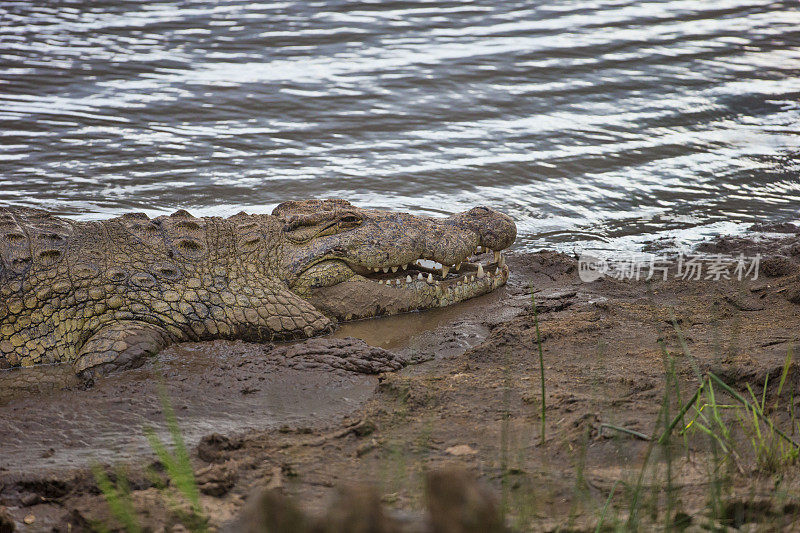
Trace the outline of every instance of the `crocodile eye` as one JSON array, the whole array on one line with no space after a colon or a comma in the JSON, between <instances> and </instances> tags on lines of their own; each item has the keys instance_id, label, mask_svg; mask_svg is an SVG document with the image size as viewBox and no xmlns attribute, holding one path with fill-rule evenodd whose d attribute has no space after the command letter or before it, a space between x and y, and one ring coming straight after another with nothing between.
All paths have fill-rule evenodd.
<instances>
[{"instance_id":1,"label":"crocodile eye","mask_svg":"<svg viewBox=\"0 0 800 533\"><path fill-rule=\"evenodd\" d=\"M359 223L360 222L360 218L354 215L346 215L340 218L340 222L347 225L354 225Z\"/></svg>"}]
</instances>

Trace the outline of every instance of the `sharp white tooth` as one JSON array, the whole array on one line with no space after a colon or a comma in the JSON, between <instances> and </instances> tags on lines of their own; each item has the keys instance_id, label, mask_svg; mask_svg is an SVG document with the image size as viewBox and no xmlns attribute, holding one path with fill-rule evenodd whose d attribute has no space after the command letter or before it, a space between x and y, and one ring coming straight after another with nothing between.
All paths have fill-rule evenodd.
<instances>
[{"instance_id":1,"label":"sharp white tooth","mask_svg":"<svg viewBox=\"0 0 800 533\"><path fill-rule=\"evenodd\" d=\"M461 264L460 262L455 265L455 270L458 271L460 270Z\"/></svg>"},{"instance_id":2,"label":"sharp white tooth","mask_svg":"<svg viewBox=\"0 0 800 533\"><path fill-rule=\"evenodd\" d=\"M429 283L433 283L433 277L431 273L429 273L427 278L427 282Z\"/></svg>"},{"instance_id":3,"label":"sharp white tooth","mask_svg":"<svg viewBox=\"0 0 800 533\"><path fill-rule=\"evenodd\" d=\"M470 275L470 282L474 282L476 278L475 277L473 274L471 277Z\"/></svg>"},{"instance_id":4,"label":"sharp white tooth","mask_svg":"<svg viewBox=\"0 0 800 533\"><path fill-rule=\"evenodd\" d=\"M482 265L479 262L477 269L477 277L479 278L483 278L485 275Z\"/></svg>"},{"instance_id":5,"label":"sharp white tooth","mask_svg":"<svg viewBox=\"0 0 800 533\"><path fill-rule=\"evenodd\" d=\"M442 272L442 277L445 278L446 278L449 273L450 266L445 266L443 265L441 270Z\"/></svg>"},{"instance_id":6,"label":"sharp white tooth","mask_svg":"<svg viewBox=\"0 0 800 533\"><path fill-rule=\"evenodd\" d=\"M388 267L383 267L383 269L382 269L384 273L388 273L389 270Z\"/></svg>"},{"instance_id":7,"label":"sharp white tooth","mask_svg":"<svg viewBox=\"0 0 800 533\"><path fill-rule=\"evenodd\" d=\"M462 281L460 280L458 281L457 282L457 286L461 286L462 285Z\"/></svg>"},{"instance_id":8,"label":"sharp white tooth","mask_svg":"<svg viewBox=\"0 0 800 533\"><path fill-rule=\"evenodd\" d=\"M422 280L423 278L423 276L421 272L419 274L418 272L417 278L418 280Z\"/></svg>"},{"instance_id":9,"label":"sharp white tooth","mask_svg":"<svg viewBox=\"0 0 800 533\"><path fill-rule=\"evenodd\" d=\"M495 251L494 254L494 260L499 263L501 255L499 251Z\"/></svg>"},{"instance_id":10,"label":"sharp white tooth","mask_svg":"<svg viewBox=\"0 0 800 533\"><path fill-rule=\"evenodd\" d=\"M481 247L480 245L476 247L475 254L477 255L482 253L481 251Z\"/></svg>"},{"instance_id":11,"label":"sharp white tooth","mask_svg":"<svg viewBox=\"0 0 800 533\"><path fill-rule=\"evenodd\" d=\"M378 280L379 285L380 284L383 284L383 280Z\"/></svg>"},{"instance_id":12,"label":"sharp white tooth","mask_svg":"<svg viewBox=\"0 0 800 533\"><path fill-rule=\"evenodd\" d=\"M408 264L403 264L402 267L403 270L406 270L408 266Z\"/></svg>"},{"instance_id":13,"label":"sharp white tooth","mask_svg":"<svg viewBox=\"0 0 800 533\"><path fill-rule=\"evenodd\" d=\"M412 279L410 275L407 275L406 278L406 283L411 283L412 281Z\"/></svg>"},{"instance_id":14,"label":"sharp white tooth","mask_svg":"<svg viewBox=\"0 0 800 533\"><path fill-rule=\"evenodd\" d=\"M501 272L499 266L497 269L496 267L495 274L497 276L499 276Z\"/></svg>"},{"instance_id":15,"label":"sharp white tooth","mask_svg":"<svg viewBox=\"0 0 800 533\"><path fill-rule=\"evenodd\" d=\"M391 270L394 274L394 272L397 272L398 268L397 266L393 266L392 268L391 266Z\"/></svg>"},{"instance_id":16,"label":"sharp white tooth","mask_svg":"<svg viewBox=\"0 0 800 533\"><path fill-rule=\"evenodd\" d=\"M397 278L399 279L396 279L396 284L399 285L401 284L401 279Z\"/></svg>"}]
</instances>

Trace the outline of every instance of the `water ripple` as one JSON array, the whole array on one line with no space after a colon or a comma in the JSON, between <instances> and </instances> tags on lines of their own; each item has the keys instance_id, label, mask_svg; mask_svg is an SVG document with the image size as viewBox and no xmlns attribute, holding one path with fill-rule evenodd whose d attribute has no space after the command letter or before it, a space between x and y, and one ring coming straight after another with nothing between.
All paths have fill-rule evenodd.
<instances>
[{"instance_id":1,"label":"water ripple","mask_svg":"<svg viewBox=\"0 0 800 533\"><path fill-rule=\"evenodd\" d=\"M96 218L136 208L155 215L186 206L201 214L232 214L242 209L267 210L282 200L304 197L343 196L367 205L443 215L483 203L507 210L519 221L521 247L557 246L565 249L594 240L609 246L636 246L669 230L687 239L760 219L794 219L800 196L800 11L792 1L724 0L719 2L594 0L570 2L335 1L246 3L239 0L140 3L103 0L89 4L72 0L45 5L11 0L0 7L0 201L51 208L78 218Z\"/></svg>"}]
</instances>

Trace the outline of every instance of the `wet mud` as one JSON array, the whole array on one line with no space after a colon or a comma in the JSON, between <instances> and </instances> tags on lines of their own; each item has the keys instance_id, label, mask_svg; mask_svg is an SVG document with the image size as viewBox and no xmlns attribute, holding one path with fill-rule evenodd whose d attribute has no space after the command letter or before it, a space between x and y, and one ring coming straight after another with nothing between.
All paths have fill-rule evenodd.
<instances>
[{"instance_id":1,"label":"wet mud","mask_svg":"<svg viewBox=\"0 0 800 533\"><path fill-rule=\"evenodd\" d=\"M80 530L95 520L112 520L86 465L91 461L130 464L135 503L153 530L169 530L178 520L139 470L153 459L140 429L147 424L163 430L158 384L162 378L193 454L192 459L212 529L229 527L254 492L265 486L289 495L311 513L326 509L342 483L368 483L376 487L391 516L407 516L425 507L419 488L426 472L454 463L502 493L520 529L556 530L570 523L575 530L593 530L595 517L575 495L603 502L617 481L635 479L649 443L613 429L620 427L646 435L654 433L665 390L665 353L675 361L680 391L686 398L697 385L692 360L702 372L713 371L739 392L780 376L788 350L796 348L800 327L800 306L792 298L799 287L796 232L763 233L738 243L725 238L706 244L707 253L763 252L765 270L758 280L633 282L604 279L590 283L580 282L575 259L554 251L509 256L512 275L504 289L450 308L345 324L333 335L304 345L265 346L223 342L174 346L141 369L106 378L90 387L16 396L0 407L0 433L3 437L0 465L0 507L22 531ZM782 514L773 506L774 478L734 471L726 505L763 498L770 508L748 514L750 523ZM680 463L683 514L699 517L708 496L702 446ZM543 351L547 412L546 436L541 443L537 323ZM537 507L523 516L514 494L534 499ZM781 476L786 487L800 488L800 479L789 471ZM786 383L800 384L797 362L792 364Z\"/></svg>"},{"instance_id":2,"label":"wet mud","mask_svg":"<svg viewBox=\"0 0 800 533\"><path fill-rule=\"evenodd\" d=\"M243 343L220 342L183 344L166 349L158 359L142 368L105 378L91 386L79 386L46 394L24 394L10 400L0 410L0 433L3 437L0 473L31 473L86 466L92 461L106 462L129 461L151 451L143 433L143 427L153 427L165 432L160 393L160 383L178 415L188 443L193 446L206 434L215 432L229 434L293 425L324 425L352 412L371 396L377 382L375 377L330 366L310 357L282 357L272 348ZM390 366L378 365L380 369L391 370Z\"/></svg>"},{"instance_id":3,"label":"wet mud","mask_svg":"<svg viewBox=\"0 0 800 533\"><path fill-rule=\"evenodd\" d=\"M234 341L185 343L167 348L141 368L101 378L89 384L79 381L70 365L44 366L0 372L0 432L3 452L0 456L0 474L37 474L87 466L92 462L125 462L152 453L142 430L152 426L165 436L161 399L162 390L179 416L186 441L193 446L207 433L237 434L250 431L295 427L323 429L363 406L378 385L377 374L395 370L429 358L455 356L485 338L489 331L475 321L474 311L503 297L496 293L467 302L464 306L449 307L426 313L410 313L392 317L343 323L333 336L296 343L263 345Z\"/></svg>"}]
</instances>

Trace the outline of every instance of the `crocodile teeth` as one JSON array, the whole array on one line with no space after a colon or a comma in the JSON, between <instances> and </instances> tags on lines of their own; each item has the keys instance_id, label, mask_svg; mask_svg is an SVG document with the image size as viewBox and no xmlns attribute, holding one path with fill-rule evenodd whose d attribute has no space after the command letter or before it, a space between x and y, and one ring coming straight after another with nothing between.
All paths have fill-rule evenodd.
<instances>
[{"instance_id":1,"label":"crocodile teeth","mask_svg":"<svg viewBox=\"0 0 800 533\"><path fill-rule=\"evenodd\" d=\"M429 283L433 283L433 277L431 273L429 273L427 278L427 282Z\"/></svg>"},{"instance_id":2,"label":"crocodile teeth","mask_svg":"<svg viewBox=\"0 0 800 533\"><path fill-rule=\"evenodd\" d=\"M421 272L419 274L418 272L417 279L422 280L423 278L423 276Z\"/></svg>"},{"instance_id":3,"label":"crocodile teeth","mask_svg":"<svg viewBox=\"0 0 800 533\"><path fill-rule=\"evenodd\" d=\"M497 276L499 276L501 272L499 266L497 269L496 267L495 274Z\"/></svg>"},{"instance_id":4,"label":"crocodile teeth","mask_svg":"<svg viewBox=\"0 0 800 533\"><path fill-rule=\"evenodd\" d=\"M398 268L397 266L393 266L392 268L391 266L391 270L394 274L394 272L397 272Z\"/></svg>"},{"instance_id":5,"label":"crocodile teeth","mask_svg":"<svg viewBox=\"0 0 800 533\"><path fill-rule=\"evenodd\" d=\"M385 267L382 269L384 273L388 273L389 270L388 267Z\"/></svg>"},{"instance_id":6,"label":"crocodile teeth","mask_svg":"<svg viewBox=\"0 0 800 533\"><path fill-rule=\"evenodd\" d=\"M501 253L499 251L495 251L494 254L494 258L495 262L499 263L501 257Z\"/></svg>"},{"instance_id":7,"label":"crocodile teeth","mask_svg":"<svg viewBox=\"0 0 800 533\"><path fill-rule=\"evenodd\" d=\"M460 262L456 264L454 269L455 271L459 271L461 266L461 263Z\"/></svg>"},{"instance_id":8,"label":"crocodile teeth","mask_svg":"<svg viewBox=\"0 0 800 533\"><path fill-rule=\"evenodd\" d=\"M448 276L450 267L449 266L445 266L443 265L441 270L442 272L442 277L445 278Z\"/></svg>"},{"instance_id":9,"label":"crocodile teeth","mask_svg":"<svg viewBox=\"0 0 800 533\"><path fill-rule=\"evenodd\" d=\"M406 278L406 283L411 283L412 281L412 279L410 275L407 275Z\"/></svg>"},{"instance_id":10,"label":"crocodile teeth","mask_svg":"<svg viewBox=\"0 0 800 533\"><path fill-rule=\"evenodd\" d=\"M482 253L482 249L480 245L476 247L476 252L475 250L476 255Z\"/></svg>"},{"instance_id":11,"label":"crocodile teeth","mask_svg":"<svg viewBox=\"0 0 800 533\"><path fill-rule=\"evenodd\" d=\"M400 281L402 280L398 278L397 280L396 278L396 284L399 285L403 282Z\"/></svg>"},{"instance_id":12,"label":"crocodile teeth","mask_svg":"<svg viewBox=\"0 0 800 533\"><path fill-rule=\"evenodd\" d=\"M408 268L408 264L403 264L402 267L403 270L406 270Z\"/></svg>"},{"instance_id":13,"label":"crocodile teeth","mask_svg":"<svg viewBox=\"0 0 800 533\"><path fill-rule=\"evenodd\" d=\"M479 262L477 269L477 277L480 278L484 278L485 274L482 266Z\"/></svg>"},{"instance_id":14,"label":"crocodile teeth","mask_svg":"<svg viewBox=\"0 0 800 533\"><path fill-rule=\"evenodd\" d=\"M475 277L473 274L471 277L470 275L470 282L474 282L476 278Z\"/></svg>"}]
</instances>

